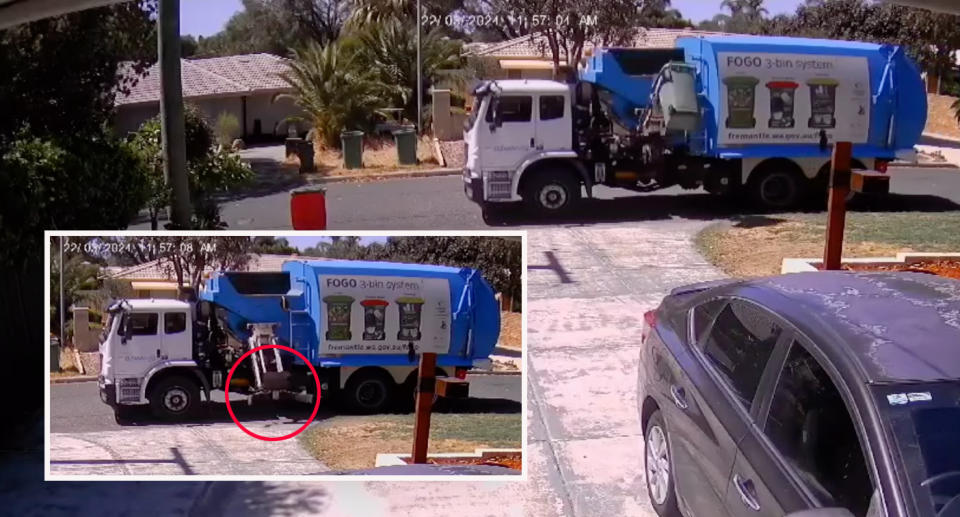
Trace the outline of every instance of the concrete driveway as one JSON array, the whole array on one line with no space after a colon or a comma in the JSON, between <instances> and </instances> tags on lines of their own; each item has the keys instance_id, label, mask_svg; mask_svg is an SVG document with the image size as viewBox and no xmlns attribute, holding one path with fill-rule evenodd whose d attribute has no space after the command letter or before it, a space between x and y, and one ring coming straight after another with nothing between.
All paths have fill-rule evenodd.
<instances>
[{"instance_id":1,"label":"concrete driveway","mask_svg":"<svg viewBox=\"0 0 960 517\"><path fill-rule=\"evenodd\" d=\"M543 229L529 232L528 360L528 449L525 456L528 478L527 482L416 483L215 483L202 507L213 515L236 516L261 515L254 506L291 508L273 514L383 517L397 515L430 517L455 513L458 517L527 516L548 517L655 516L648 502L642 465L643 445L636 405L637 359L643 312L655 306L672 287L723 276L695 252L690 238L706 223L687 221L664 221L624 227L574 227ZM284 490L282 497L273 497L267 489ZM298 500L311 505L310 510L298 510Z\"/></svg>"}]
</instances>

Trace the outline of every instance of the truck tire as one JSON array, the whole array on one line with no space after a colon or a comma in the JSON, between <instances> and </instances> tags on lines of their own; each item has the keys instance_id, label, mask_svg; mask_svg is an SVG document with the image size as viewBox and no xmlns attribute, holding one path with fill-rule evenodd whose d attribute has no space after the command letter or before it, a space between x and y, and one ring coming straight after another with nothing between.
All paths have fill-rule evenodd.
<instances>
[{"instance_id":1,"label":"truck tire","mask_svg":"<svg viewBox=\"0 0 960 517\"><path fill-rule=\"evenodd\" d=\"M404 397L405 403L401 405L400 410L415 411L417 394L416 386L418 377L418 369L415 369L408 377L403 386L402 392ZM443 405L443 401L435 391L432 402L432 409L434 410ZM438 367L435 370L435 377L446 377L447 375L444 369Z\"/></svg>"},{"instance_id":2,"label":"truck tire","mask_svg":"<svg viewBox=\"0 0 960 517\"><path fill-rule=\"evenodd\" d=\"M535 214L550 217L564 215L571 212L581 198L581 184L573 170L562 166L546 167L530 173L534 175L524 183L521 195L526 206Z\"/></svg>"},{"instance_id":3,"label":"truck tire","mask_svg":"<svg viewBox=\"0 0 960 517\"><path fill-rule=\"evenodd\" d=\"M396 390L396 385L387 373L377 369L367 369L358 371L351 375L342 393L344 401L351 410L364 414L370 414L381 413L389 409L393 401L393 395Z\"/></svg>"},{"instance_id":4,"label":"truck tire","mask_svg":"<svg viewBox=\"0 0 960 517\"><path fill-rule=\"evenodd\" d=\"M117 405L114 409L115 422L119 425L124 426L133 425L136 421L136 407L129 406Z\"/></svg>"},{"instance_id":5,"label":"truck tire","mask_svg":"<svg viewBox=\"0 0 960 517\"><path fill-rule=\"evenodd\" d=\"M172 375L159 380L150 390L148 397L153 415L160 419L170 421L188 419L196 415L201 404L199 387L196 381L181 375Z\"/></svg>"},{"instance_id":6,"label":"truck tire","mask_svg":"<svg viewBox=\"0 0 960 517\"><path fill-rule=\"evenodd\" d=\"M786 162L778 160L761 166L752 174L749 183L749 190L755 204L760 208L776 210L784 210L797 207L805 198L809 182L792 162Z\"/></svg>"}]
</instances>

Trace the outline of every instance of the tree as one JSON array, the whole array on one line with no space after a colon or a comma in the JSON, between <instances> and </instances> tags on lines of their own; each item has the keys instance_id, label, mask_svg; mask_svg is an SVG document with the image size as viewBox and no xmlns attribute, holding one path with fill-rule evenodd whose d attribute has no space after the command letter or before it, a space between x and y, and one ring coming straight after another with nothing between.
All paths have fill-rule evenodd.
<instances>
[{"instance_id":1,"label":"tree","mask_svg":"<svg viewBox=\"0 0 960 517\"><path fill-rule=\"evenodd\" d=\"M158 266L171 275L175 277L180 288L186 285L196 288L201 285L205 273L228 270L241 271L246 269L250 259L251 239L247 237L205 237L193 236L191 237L172 237L152 238L158 254Z\"/></svg>"},{"instance_id":2,"label":"tree","mask_svg":"<svg viewBox=\"0 0 960 517\"><path fill-rule=\"evenodd\" d=\"M285 5L298 27L301 38L311 39L322 45L328 44L338 39L351 13L351 5L350 0L284 0Z\"/></svg>"},{"instance_id":3,"label":"tree","mask_svg":"<svg viewBox=\"0 0 960 517\"><path fill-rule=\"evenodd\" d=\"M372 113L387 106L387 99L400 92L400 86L389 86L378 80L377 71L363 65L356 51L344 48L338 41L324 47L312 41L306 48L294 52L294 57L289 70L281 75L294 91L292 94L279 94L277 98L291 98L307 115L314 128L320 144L332 148L339 146L340 131L366 128L370 124Z\"/></svg>"},{"instance_id":4,"label":"tree","mask_svg":"<svg viewBox=\"0 0 960 517\"><path fill-rule=\"evenodd\" d=\"M292 255L300 253L297 248L290 246L286 238L270 237L262 236L264 237L254 237L250 253L286 255Z\"/></svg>"},{"instance_id":5,"label":"tree","mask_svg":"<svg viewBox=\"0 0 960 517\"><path fill-rule=\"evenodd\" d=\"M764 0L723 0L720 5L722 9L727 9L730 14L719 13L710 20L699 23L699 28L706 30L711 30L735 33L756 34L763 33L766 17L770 13L764 6Z\"/></svg>"},{"instance_id":6,"label":"tree","mask_svg":"<svg viewBox=\"0 0 960 517\"><path fill-rule=\"evenodd\" d=\"M188 178L193 208L193 226L200 229L221 229L225 227L219 216L219 208L214 197L218 194L226 192L249 183L253 177L253 171L235 155L215 144L211 129L197 108L187 105L185 113L186 147ZM151 220L151 228L157 230L159 211L169 205L170 189L163 177L160 115L144 123L131 139L131 144L144 164L151 172L148 184L149 199L145 204Z\"/></svg>"},{"instance_id":7,"label":"tree","mask_svg":"<svg viewBox=\"0 0 960 517\"><path fill-rule=\"evenodd\" d=\"M297 46L303 39L295 18L287 8L285 0L243 0L243 9L234 14L227 22L223 30L209 37L198 39L197 55L205 57L257 53L269 53L282 56L288 55L290 48Z\"/></svg>"},{"instance_id":8,"label":"tree","mask_svg":"<svg viewBox=\"0 0 960 517\"><path fill-rule=\"evenodd\" d=\"M501 21L505 36L514 37L535 33L541 35L546 43L544 50L551 55L555 66L566 64L576 66L582 56L585 45L609 46L630 45L642 28L666 24L674 26L684 23L676 11L671 10L669 0L556 0L546 3L523 0L484 0L486 4L484 9Z\"/></svg>"},{"instance_id":9,"label":"tree","mask_svg":"<svg viewBox=\"0 0 960 517\"><path fill-rule=\"evenodd\" d=\"M417 66L416 27L398 20L384 20L367 24L358 34L359 58L368 67L377 71L377 79L380 83L400 86L391 101L391 105L404 107L407 120L416 120L417 101L416 97L417 79ZM465 65L460 52L460 42L444 37L438 28L423 28L421 35L421 67L423 102L425 106L428 102L427 96L431 86L439 81L445 71L454 73Z\"/></svg>"}]
</instances>

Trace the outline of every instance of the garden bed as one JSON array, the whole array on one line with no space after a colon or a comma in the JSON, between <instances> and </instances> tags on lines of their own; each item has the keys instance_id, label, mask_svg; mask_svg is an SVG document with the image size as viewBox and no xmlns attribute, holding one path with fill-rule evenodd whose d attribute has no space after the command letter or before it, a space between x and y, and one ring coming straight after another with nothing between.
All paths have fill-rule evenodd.
<instances>
[{"instance_id":1,"label":"garden bed","mask_svg":"<svg viewBox=\"0 0 960 517\"><path fill-rule=\"evenodd\" d=\"M960 260L930 260L911 263L893 264L845 264L842 266L844 270L867 272L879 272L886 271L895 272L904 271L925 273L938 275L960 280Z\"/></svg>"},{"instance_id":2,"label":"garden bed","mask_svg":"<svg viewBox=\"0 0 960 517\"><path fill-rule=\"evenodd\" d=\"M383 137L365 136L363 140L362 168L348 169L344 167L342 150L338 149L323 148L315 143L315 151L314 156L316 172L305 174L307 178L316 177L355 176L400 171L408 171L436 169L440 164L434 154L433 143L429 138L423 137L418 139L417 152L418 163L414 165L399 165L398 160L397 148L392 137ZM286 158L285 164L299 167L299 161L295 155L291 155Z\"/></svg>"},{"instance_id":3,"label":"garden bed","mask_svg":"<svg viewBox=\"0 0 960 517\"><path fill-rule=\"evenodd\" d=\"M488 451L481 453L479 457L475 455L453 456L438 456L428 457L427 463L439 465L480 465L506 467L515 470L522 470L522 452L502 452ZM408 464L413 464L411 457L402 457L401 460Z\"/></svg>"}]
</instances>

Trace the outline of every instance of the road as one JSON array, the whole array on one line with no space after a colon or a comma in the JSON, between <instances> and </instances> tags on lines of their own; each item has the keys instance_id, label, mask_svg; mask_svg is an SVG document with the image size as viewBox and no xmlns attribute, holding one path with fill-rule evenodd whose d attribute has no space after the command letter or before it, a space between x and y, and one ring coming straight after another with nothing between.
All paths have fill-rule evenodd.
<instances>
[{"instance_id":1,"label":"road","mask_svg":"<svg viewBox=\"0 0 960 517\"><path fill-rule=\"evenodd\" d=\"M355 183L337 183L328 185L327 196L328 229L351 229L382 230L443 229L491 229L482 219L479 208L464 197L461 179L457 176L415 178ZM721 218L736 214L742 209L700 191L685 191L678 186L653 193L638 194L618 189L599 187L595 189L596 201L588 201L578 218L569 223L601 224L675 218L696 220ZM891 168L891 189L894 194L890 208L900 210L927 210L938 206L944 209L960 209L960 171L953 169L931 169ZM260 196L227 202L222 207L222 216L232 230L289 228L289 192L283 191ZM510 226L533 227L536 222L521 219L509 222Z\"/></svg>"},{"instance_id":2,"label":"road","mask_svg":"<svg viewBox=\"0 0 960 517\"><path fill-rule=\"evenodd\" d=\"M80 383L64 383L51 385L50 420L50 429L52 433L73 433L117 430L121 428L115 421L112 409L100 401L96 382L82 382ZM519 403L521 399L521 377L517 375L469 375L471 398L499 401L507 401ZM310 408L302 407L283 407L283 411L277 412L268 402L263 410L247 409L242 406L233 406L236 411L241 411L250 420L265 421L273 419L281 420L290 415L301 416L298 412L309 416ZM215 392L212 397L215 405L212 411L221 413L221 418L213 418L216 420L230 422L222 405L223 397L221 392ZM333 413L329 410L324 410L320 418ZM244 398L233 395L231 401Z\"/></svg>"}]
</instances>

